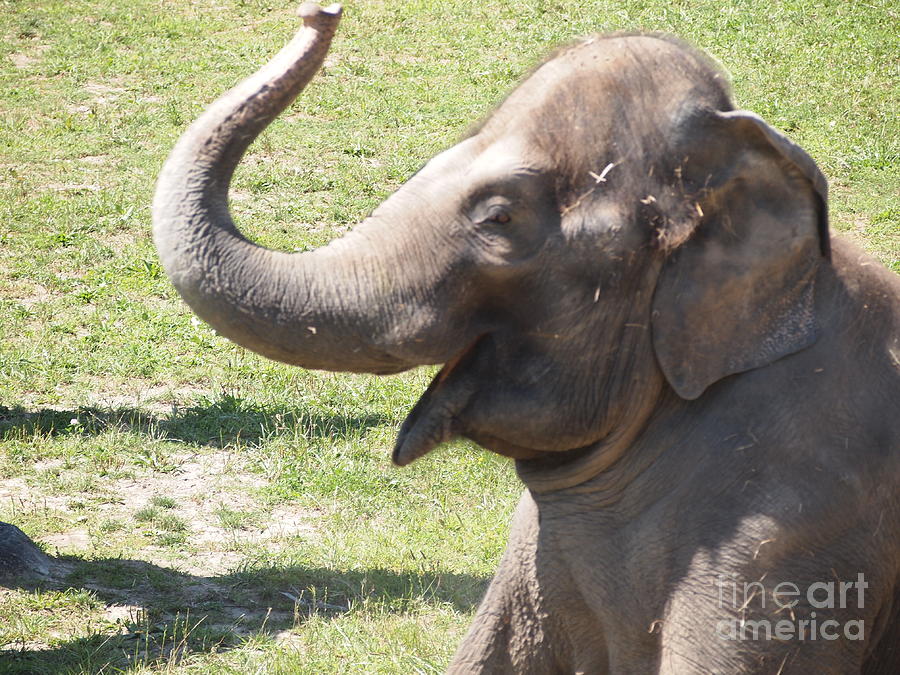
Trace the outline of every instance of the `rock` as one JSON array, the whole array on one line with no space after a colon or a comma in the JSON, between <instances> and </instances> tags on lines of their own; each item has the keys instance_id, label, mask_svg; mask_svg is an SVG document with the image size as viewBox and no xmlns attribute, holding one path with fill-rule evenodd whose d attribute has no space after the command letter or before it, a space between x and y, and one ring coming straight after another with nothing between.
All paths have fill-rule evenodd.
<instances>
[{"instance_id":1,"label":"rock","mask_svg":"<svg viewBox=\"0 0 900 675\"><path fill-rule=\"evenodd\" d=\"M50 558L42 551L16 526L0 522L0 578L37 574L45 576L50 572Z\"/></svg>"}]
</instances>

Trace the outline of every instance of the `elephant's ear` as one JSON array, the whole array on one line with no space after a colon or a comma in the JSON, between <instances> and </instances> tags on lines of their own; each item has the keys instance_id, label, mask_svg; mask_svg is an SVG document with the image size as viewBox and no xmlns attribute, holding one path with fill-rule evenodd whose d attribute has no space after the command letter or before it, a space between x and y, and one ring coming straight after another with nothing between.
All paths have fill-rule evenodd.
<instances>
[{"instance_id":1,"label":"elephant's ear","mask_svg":"<svg viewBox=\"0 0 900 675\"><path fill-rule=\"evenodd\" d=\"M652 328L655 353L668 382L682 398L695 399L720 378L764 366L813 344L818 334L814 309L814 282L819 263L830 256L827 219L827 185L824 177L807 153L753 114L743 111L709 112L691 117L681 142L683 162L675 172L691 202L695 223L688 239L668 252L653 300Z\"/></svg>"}]
</instances>

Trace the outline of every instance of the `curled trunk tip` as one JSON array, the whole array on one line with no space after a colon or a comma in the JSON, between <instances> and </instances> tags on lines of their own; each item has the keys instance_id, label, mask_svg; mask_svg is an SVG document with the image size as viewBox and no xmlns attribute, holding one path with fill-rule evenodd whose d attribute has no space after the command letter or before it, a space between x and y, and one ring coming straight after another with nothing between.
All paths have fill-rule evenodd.
<instances>
[{"instance_id":1,"label":"curled trunk tip","mask_svg":"<svg viewBox=\"0 0 900 675\"><path fill-rule=\"evenodd\" d=\"M304 25L316 27L316 22L320 21L324 18L325 20L330 21L340 16L342 12L342 7L339 3L334 3L323 9L318 3L312 2L305 2L298 7L297 11L297 15L303 19Z\"/></svg>"}]
</instances>

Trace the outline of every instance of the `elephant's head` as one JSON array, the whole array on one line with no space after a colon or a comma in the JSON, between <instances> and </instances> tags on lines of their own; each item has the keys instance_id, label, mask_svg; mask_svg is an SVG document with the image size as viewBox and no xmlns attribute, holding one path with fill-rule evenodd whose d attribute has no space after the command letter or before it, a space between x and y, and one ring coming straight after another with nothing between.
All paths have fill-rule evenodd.
<instances>
[{"instance_id":1,"label":"elephant's head","mask_svg":"<svg viewBox=\"0 0 900 675\"><path fill-rule=\"evenodd\" d=\"M590 38L562 50L532 73L471 136L434 158L352 232L317 251L289 254L262 249L244 238L231 223L226 194L233 170L251 141L302 89L320 65L338 21L339 8L303 7L305 26L271 63L216 102L182 137L161 173L154 203L154 234L166 271L188 304L220 333L265 356L309 368L390 374L423 364L445 364L401 428L393 461L405 465L456 434L533 465L562 467L560 484L573 484L613 460L664 397L697 398L718 379L764 365L807 346L816 338L812 307L815 271L828 252L825 181L808 155L751 113L733 110L722 74L701 54L672 39L645 34Z\"/></svg>"}]
</instances>

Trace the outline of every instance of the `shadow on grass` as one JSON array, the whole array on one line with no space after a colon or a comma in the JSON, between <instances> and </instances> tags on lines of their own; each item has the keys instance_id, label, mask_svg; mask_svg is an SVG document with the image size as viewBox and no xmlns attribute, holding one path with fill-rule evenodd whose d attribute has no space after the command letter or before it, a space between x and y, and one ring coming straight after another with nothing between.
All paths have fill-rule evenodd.
<instances>
[{"instance_id":1,"label":"shadow on grass","mask_svg":"<svg viewBox=\"0 0 900 675\"><path fill-rule=\"evenodd\" d=\"M33 436L37 434L51 436L76 435L98 435L110 430L120 430L144 434L158 440L172 440L221 448L238 441L248 444L255 444L272 435L286 431L310 438L328 438L360 435L369 428L393 422L388 417L375 414L356 416L335 415L300 409L255 404L225 393L203 405L174 409L168 416L155 416L134 408L124 407L109 408L83 407L67 410L45 409L31 412L19 407L0 406L0 440Z\"/></svg>"},{"instance_id":2,"label":"shadow on grass","mask_svg":"<svg viewBox=\"0 0 900 675\"><path fill-rule=\"evenodd\" d=\"M427 605L452 607L458 611L471 611L483 595L488 579L459 574L402 572L379 569L339 571L331 569L296 566L255 567L218 577L195 576L141 561L118 559L84 560L68 557L55 560L50 578L38 581L0 581L0 587L16 588L38 594L43 591L87 590L108 606L119 606L118 629L112 623L91 636L72 639L50 648L32 650L27 646L0 651L0 673L23 673L116 672L131 668L173 665L192 654L218 652L240 646L248 640L274 640L279 633L301 625L312 615L330 620L341 616L405 614Z\"/></svg>"}]
</instances>

